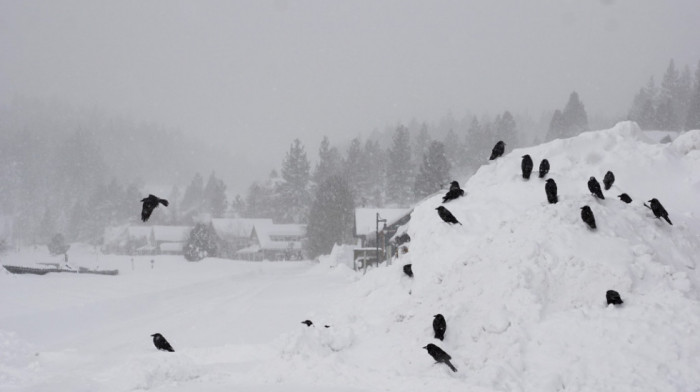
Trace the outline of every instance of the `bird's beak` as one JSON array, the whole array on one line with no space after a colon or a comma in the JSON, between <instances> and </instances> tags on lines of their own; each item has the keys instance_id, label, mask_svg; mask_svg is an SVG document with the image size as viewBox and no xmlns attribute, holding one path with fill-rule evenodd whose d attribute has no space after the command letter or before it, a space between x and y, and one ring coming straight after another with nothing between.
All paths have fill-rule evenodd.
<instances>
[{"instance_id":1,"label":"bird's beak","mask_svg":"<svg viewBox=\"0 0 700 392\"><path fill-rule=\"evenodd\" d=\"M425 346L421 348L426 349L427 349L427 346Z\"/></svg>"}]
</instances>

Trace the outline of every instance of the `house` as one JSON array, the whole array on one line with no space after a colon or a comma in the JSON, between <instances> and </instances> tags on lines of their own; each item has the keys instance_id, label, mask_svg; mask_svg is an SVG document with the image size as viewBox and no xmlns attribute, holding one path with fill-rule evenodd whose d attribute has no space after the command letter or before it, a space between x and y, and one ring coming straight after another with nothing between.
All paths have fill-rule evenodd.
<instances>
[{"instance_id":1,"label":"house","mask_svg":"<svg viewBox=\"0 0 700 392\"><path fill-rule=\"evenodd\" d=\"M212 219L211 223L219 239L219 253L220 257L232 259L236 259L236 252L255 244L255 241L252 236L255 225L273 225L272 219L255 219L237 218L235 219Z\"/></svg>"},{"instance_id":2,"label":"house","mask_svg":"<svg viewBox=\"0 0 700 392\"><path fill-rule=\"evenodd\" d=\"M168 254L182 254L182 249L183 245L187 239L192 228L188 226L167 226L157 225L155 226L137 226L115 227L105 229L104 240L102 251L106 253L127 254L132 255L136 254L143 255Z\"/></svg>"},{"instance_id":3,"label":"house","mask_svg":"<svg viewBox=\"0 0 700 392\"><path fill-rule=\"evenodd\" d=\"M306 237L306 225L300 224L276 224L267 222L255 224L251 236L251 245L236 252L236 258L244 260L301 260L303 257L302 250L303 242Z\"/></svg>"},{"instance_id":4,"label":"house","mask_svg":"<svg viewBox=\"0 0 700 392\"><path fill-rule=\"evenodd\" d=\"M376 259L378 251L380 259L385 259L389 255L393 255L397 246L409 240L407 234L403 233L399 234L399 237L395 237L398 230L405 227L410 219L410 215L413 210L412 208L357 208L355 211L355 237L358 239L357 248L355 252L355 259L361 258L364 260L371 258ZM402 242L388 241L395 238L401 238ZM377 246L377 237L379 237L379 246Z\"/></svg>"}]
</instances>

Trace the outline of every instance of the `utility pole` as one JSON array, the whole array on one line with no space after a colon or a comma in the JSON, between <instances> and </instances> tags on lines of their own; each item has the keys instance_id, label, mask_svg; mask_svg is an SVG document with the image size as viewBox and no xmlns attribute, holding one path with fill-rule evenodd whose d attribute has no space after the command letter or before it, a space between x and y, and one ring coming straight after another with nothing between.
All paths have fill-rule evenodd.
<instances>
[{"instance_id":1,"label":"utility pole","mask_svg":"<svg viewBox=\"0 0 700 392\"><path fill-rule=\"evenodd\" d=\"M376 230L375 234L376 234L375 240L376 252L376 265L378 266L380 262L379 257L379 223L382 222L384 223L384 227L386 227L386 224L387 220L385 219L381 219L378 211L376 214ZM365 271L366 273L366 269L367 263L365 263Z\"/></svg>"}]
</instances>

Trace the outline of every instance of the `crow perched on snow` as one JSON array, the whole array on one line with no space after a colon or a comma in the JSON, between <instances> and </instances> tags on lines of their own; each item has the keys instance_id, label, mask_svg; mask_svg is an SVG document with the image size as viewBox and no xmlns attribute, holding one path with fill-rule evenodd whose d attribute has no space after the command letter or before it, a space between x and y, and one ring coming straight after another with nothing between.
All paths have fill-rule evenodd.
<instances>
[{"instance_id":1,"label":"crow perched on snow","mask_svg":"<svg viewBox=\"0 0 700 392\"><path fill-rule=\"evenodd\" d=\"M313 322L309 320L305 320L300 323L307 325L307 327L309 327L313 325Z\"/></svg>"},{"instance_id":2,"label":"crow perched on snow","mask_svg":"<svg viewBox=\"0 0 700 392\"><path fill-rule=\"evenodd\" d=\"M618 198L620 198L620 200L628 204L632 202L632 200L630 196L628 194L624 193L619 195L618 194Z\"/></svg>"},{"instance_id":3,"label":"crow perched on snow","mask_svg":"<svg viewBox=\"0 0 700 392\"><path fill-rule=\"evenodd\" d=\"M413 277L412 266L412 264L407 264L403 266L403 271L407 276L412 277Z\"/></svg>"},{"instance_id":4,"label":"crow perched on snow","mask_svg":"<svg viewBox=\"0 0 700 392\"><path fill-rule=\"evenodd\" d=\"M615 305L619 305L623 304L623 302L618 292L614 290L608 290L606 293L606 297L607 303L609 306L611 304Z\"/></svg>"},{"instance_id":5,"label":"crow perched on snow","mask_svg":"<svg viewBox=\"0 0 700 392\"><path fill-rule=\"evenodd\" d=\"M550 167L550 165L547 159L543 159L540 164L539 169L539 178L544 178L544 176L548 174Z\"/></svg>"},{"instance_id":6,"label":"crow perched on snow","mask_svg":"<svg viewBox=\"0 0 700 392\"><path fill-rule=\"evenodd\" d=\"M460 188L459 183L456 181L452 181L449 191L443 196L443 203L455 199L464 195L464 191Z\"/></svg>"},{"instance_id":7,"label":"crow perched on snow","mask_svg":"<svg viewBox=\"0 0 700 392\"><path fill-rule=\"evenodd\" d=\"M673 224L672 223L669 218L667 212L660 202L656 198L650 199L649 202L651 206L646 206L651 209L656 218L662 218L667 221L671 226Z\"/></svg>"},{"instance_id":8,"label":"crow perched on snow","mask_svg":"<svg viewBox=\"0 0 700 392\"><path fill-rule=\"evenodd\" d=\"M443 315L439 314L434 315L433 325L434 335L436 339L443 340L444 340L444 336L446 329L446 321Z\"/></svg>"},{"instance_id":9,"label":"crow perched on snow","mask_svg":"<svg viewBox=\"0 0 700 392\"><path fill-rule=\"evenodd\" d=\"M159 350L174 352L174 350L167 340L159 333L156 333L150 336L154 337L153 338L153 342L156 348Z\"/></svg>"},{"instance_id":10,"label":"crow perched on snow","mask_svg":"<svg viewBox=\"0 0 700 392\"><path fill-rule=\"evenodd\" d=\"M455 224L456 223L462 225L452 214L451 212L444 207L440 206L436 208L441 219L447 223Z\"/></svg>"},{"instance_id":11,"label":"crow perched on snow","mask_svg":"<svg viewBox=\"0 0 700 392\"><path fill-rule=\"evenodd\" d=\"M596 229L596 224L594 216L592 211L589 206L583 206L585 207L581 207L581 219L592 229Z\"/></svg>"},{"instance_id":12,"label":"crow perched on snow","mask_svg":"<svg viewBox=\"0 0 700 392\"><path fill-rule=\"evenodd\" d=\"M504 152L505 147L505 143L502 141L500 141L496 143L496 144L493 148L491 153L490 160L494 160L497 158L502 156Z\"/></svg>"},{"instance_id":13,"label":"crow perched on snow","mask_svg":"<svg viewBox=\"0 0 700 392\"><path fill-rule=\"evenodd\" d=\"M522 170L522 175L524 179L529 179L534 165L530 155L525 154L527 155L522 156L521 168Z\"/></svg>"},{"instance_id":14,"label":"crow perched on snow","mask_svg":"<svg viewBox=\"0 0 700 392\"><path fill-rule=\"evenodd\" d=\"M610 171L608 171L605 175L603 180L604 188L605 190L609 190L614 182L615 178L614 174Z\"/></svg>"},{"instance_id":15,"label":"crow perched on snow","mask_svg":"<svg viewBox=\"0 0 700 392\"><path fill-rule=\"evenodd\" d=\"M451 362L450 363L451 356L444 351L439 347L431 343L422 348L427 350L429 354L433 357L436 362L441 363L445 363L453 372L457 372L457 369L453 366Z\"/></svg>"},{"instance_id":16,"label":"crow perched on snow","mask_svg":"<svg viewBox=\"0 0 700 392\"><path fill-rule=\"evenodd\" d=\"M160 203L167 207L169 203L166 199L161 199L151 194L150 193L148 197L141 200L143 204L141 216L143 223L147 221L151 215L153 211L158 205Z\"/></svg>"},{"instance_id":17,"label":"crow perched on snow","mask_svg":"<svg viewBox=\"0 0 700 392\"><path fill-rule=\"evenodd\" d=\"M551 205L558 202L557 191L557 186L554 180L550 178L546 180L545 189L548 201Z\"/></svg>"},{"instance_id":18,"label":"crow perched on snow","mask_svg":"<svg viewBox=\"0 0 700 392\"><path fill-rule=\"evenodd\" d=\"M599 184L597 180L593 176L589 179L588 183L588 187L589 191L597 197L601 199L605 199Z\"/></svg>"}]
</instances>

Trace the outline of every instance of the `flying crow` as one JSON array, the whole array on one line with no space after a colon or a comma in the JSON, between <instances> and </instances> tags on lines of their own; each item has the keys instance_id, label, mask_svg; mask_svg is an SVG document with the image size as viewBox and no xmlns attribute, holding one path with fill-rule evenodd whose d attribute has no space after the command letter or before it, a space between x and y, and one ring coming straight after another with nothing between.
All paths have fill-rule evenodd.
<instances>
[{"instance_id":1,"label":"flying crow","mask_svg":"<svg viewBox=\"0 0 700 392\"><path fill-rule=\"evenodd\" d=\"M590 177L589 181L588 182L588 187L589 191L597 197L601 199L605 199L599 184L595 177Z\"/></svg>"},{"instance_id":2,"label":"flying crow","mask_svg":"<svg viewBox=\"0 0 700 392\"><path fill-rule=\"evenodd\" d=\"M547 173L549 172L550 166L550 165L547 159L543 159L540 164L539 169L539 178L544 178Z\"/></svg>"},{"instance_id":3,"label":"flying crow","mask_svg":"<svg viewBox=\"0 0 700 392\"><path fill-rule=\"evenodd\" d=\"M620 198L620 200L628 204L632 202L632 200L630 196L628 194L624 193L619 195L618 194L618 198Z\"/></svg>"},{"instance_id":4,"label":"flying crow","mask_svg":"<svg viewBox=\"0 0 700 392\"><path fill-rule=\"evenodd\" d=\"M662 218L667 221L671 226L673 224L672 223L669 218L667 212L660 202L655 198L654 198L649 201L650 205L650 207L649 207L652 211L656 218Z\"/></svg>"},{"instance_id":5,"label":"flying crow","mask_svg":"<svg viewBox=\"0 0 700 392\"><path fill-rule=\"evenodd\" d=\"M151 194L150 193L148 197L141 200L143 204L141 216L143 223L147 221L151 215L153 211L158 205L160 203L167 207L169 203L166 199L161 199Z\"/></svg>"},{"instance_id":6,"label":"flying crow","mask_svg":"<svg viewBox=\"0 0 700 392\"><path fill-rule=\"evenodd\" d=\"M412 264L407 264L403 266L403 271L407 276L412 277L413 277L412 266Z\"/></svg>"},{"instance_id":7,"label":"flying crow","mask_svg":"<svg viewBox=\"0 0 700 392\"><path fill-rule=\"evenodd\" d=\"M450 363L451 356L444 351L439 347L431 343L422 348L427 350L429 354L433 357L436 362L441 363L445 363L453 372L457 372L457 369L453 366L451 362Z\"/></svg>"},{"instance_id":8,"label":"flying crow","mask_svg":"<svg viewBox=\"0 0 700 392\"><path fill-rule=\"evenodd\" d=\"M150 336L154 337L153 338L153 342L156 348L159 350L174 352L174 350L167 340L159 333L156 333Z\"/></svg>"},{"instance_id":9,"label":"flying crow","mask_svg":"<svg viewBox=\"0 0 700 392\"><path fill-rule=\"evenodd\" d=\"M609 190L613 184L615 180L615 178L614 174L610 171L608 171L605 175L603 180L604 188L605 190Z\"/></svg>"},{"instance_id":10,"label":"flying crow","mask_svg":"<svg viewBox=\"0 0 700 392\"><path fill-rule=\"evenodd\" d=\"M436 314L434 317L433 324L434 335L436 339L443 340L444 340L444 336L446 329L446 322L444 316L440 314Z\"/></svg>"},{"instance_id":11,"label":"flying crow","mask_svg":"<svg viewBox=\"0 0 700 392\"><path fill-rule=\"evenodd\" d=\"M502 156L504 152L505 147L505 143L502 141L500 141L496 143L496 144L493 148L491 153L490 160L494 160L497 158Z\"/></svg>"},{"instance_id":12,"label":"flying crow","mask_svg":"<svg viewBox=\"0 0 700 392\"><path fill-rule=\"evenodd\" d=\"M449 191L443 196L443 203L455 199L464 195L464 191L460 188L459 183L456 181L452 181Z\"/></svg>"},{"instance_id":13,"label":"flying crow","mask_svg":"<svg viewBox=\"0 0 700 392\"><path fill-rule=\"evenodd\" d=\"M440 206L436 208L441 219L447 223L455 224L456 223L462 225L452 214L451 212L444 207Z\"/></svg>"},{"instance_id":14,"label":"flying crow","mask_svg":"<svg viewBox=\"0 0 700 392\"><path fill-rule=\"evenodd\" d=\"M596 229L596 224L594 216L592 211L589 206L583 206L585 207L581 207L581 219L592 229Z\"/></svg>"},{"instance_id":15,"label":"flying crow","mask_svg":"<svg viewBox=\"0 0 700 392\"><path fill-rule=\"evenodd\" d=\"M623 302L618 292L614 290L608 290L606 293L606 297L607 303L609 306L611 304L615 305L619 305L623 304Z\"/></svg>"},{"instance_id":16,"label":"flying crow","mask_svg":"<svg viewBox=\"0 0 700 392\"><path fill-rule=\"evenodd\" d=\"M557 191L557 186L554 180L550 178L546 180L545 189L548 201L551 205L558 202Z\"/></svg>"},{"instance_id":17,"label":"flying crow","mask_svg":"<svg viewBox=\"0 0 700 392\"><path fill-rule=\"evenodd\" d=\"M533 162L530 156L530 155L525 154L527 155L522 156L521 168L522 170L522 175L524 179L529 179L533 168Z\"/></svg>"}]
</instances>

